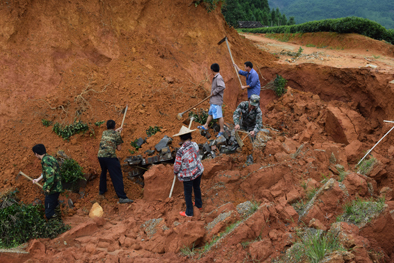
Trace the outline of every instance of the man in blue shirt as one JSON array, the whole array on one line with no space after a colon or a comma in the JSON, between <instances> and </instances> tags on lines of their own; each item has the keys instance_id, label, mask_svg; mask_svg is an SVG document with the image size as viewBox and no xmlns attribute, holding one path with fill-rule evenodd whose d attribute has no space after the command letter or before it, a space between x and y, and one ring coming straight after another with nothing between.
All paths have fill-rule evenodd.
<instances>
[{"instance_id":1,"label":"man in blue shirt","mask_svg":"<svg viewBox=\"0 0 394 263\"><path fill-rule=\"evenodd\" d=\"M259 77L258 73L253 69L253 64L248 61L244 63L245 67L245 71L241 70L235 63L234 65L238 71L240 75L242 75L246 77L246 86L242 86L241 88L243 89L247 89L248 96L248 100L250 99L251 95L255 95L260 96L260 89L261 89Z\"/></svg>"}]
</instances>

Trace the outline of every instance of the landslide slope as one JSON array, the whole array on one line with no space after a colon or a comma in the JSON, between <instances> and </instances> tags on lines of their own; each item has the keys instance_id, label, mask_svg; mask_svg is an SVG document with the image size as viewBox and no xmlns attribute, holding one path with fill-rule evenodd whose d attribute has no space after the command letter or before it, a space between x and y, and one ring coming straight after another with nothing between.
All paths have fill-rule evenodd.
<instances>
[{"instance_id":1,"label":"landslide slope","mask_svg":"<svg viewBox=\"0 0 394 263\"><path fill-rule=\"evenodd\" d=\"M203 5L196 6L186 1L169 0L155 1L144 0L124 1L42 1L22 0L6 2L2 1L0 5L0 110L0 149L2 157L0 163L0 176L3 188L18 186L23 201L31 202L38 194L25 179L14 182L15 175L21 170L35 178L40 172L40 163L32 156L31 147L37 143L44 143L51 155L61 149L81 164L88 173L97 174L99 165L96 156L103 126L99 128L92 124L98 121L113 119L119 123L122 119L122 111L128 102L129 109L123 134L125 146L117 156L121 159L129 155L129 142L139 137L146 137L145 130L150 126L161 126L169 136L181 128L175 114L183 111L209 95L211 74L209 68L212 63L219 62L227 87L224 97L225 111L230 112L238 102L246 98L246 93L239 94L239 86L225 45L216 45L224 36L228 36L236 62L240 64L247 60L252 60L260 66L268 66L273 59L272 55L257 50L251 43L239 36L235 30L227 26L218 8L209 14ZM71 124L76 118L88 123L95 131L72 137L70 141L65 141L40 123L43 118L63 124ZM130 184L127 189L129 195L136 198L141 194ZM226 114L226 119L231 119L231 114ZM209 107L207 102L203 107Z\"/></svg>"}]
</instances>

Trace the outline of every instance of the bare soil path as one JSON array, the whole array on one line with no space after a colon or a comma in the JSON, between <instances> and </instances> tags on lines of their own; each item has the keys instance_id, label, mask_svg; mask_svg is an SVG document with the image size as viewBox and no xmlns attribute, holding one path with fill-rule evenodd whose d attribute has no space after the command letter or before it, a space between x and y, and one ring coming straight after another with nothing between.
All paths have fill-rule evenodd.
<instances>
[{"instance_id":1,"label":"bare soil path","mask_svg":"<svg viewBox=\"0 0 394 263\"><path fill-rule=\"evenodd\" d=\"M369 67L377 72L390 74L394 73L394 46L385 42L372 39L360 35L352 34L320 33L312 33L291 35L291 37L287 37L282 34L261 34L241 33L241 35L250 40L260 49L268 52L277 56L279 64L299 64L310 63L339 68L358 68ZM299 57L296 59L292 53L297 53L301 46L303 50Z\"/></svg>"}]
</instances>

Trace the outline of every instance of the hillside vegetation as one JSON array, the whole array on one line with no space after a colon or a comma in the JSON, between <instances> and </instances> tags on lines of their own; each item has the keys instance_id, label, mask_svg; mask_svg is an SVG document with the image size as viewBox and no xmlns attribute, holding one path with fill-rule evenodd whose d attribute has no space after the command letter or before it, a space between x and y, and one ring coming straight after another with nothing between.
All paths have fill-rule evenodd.
<instances>
[{"instance_id":1,"label":"hillside vegetation","mask_svg":"<svg viewBox=\"0 0 394 263\"><path fill-rule=\"evenodd\" d=\"M329 19L309 22L297 25L288 26L270 27L265 28L245 29L241 30L244 32L259 33L301 33L324 32L351 33L356 33L373 38L379 40L384 40L389 43L394 44L394 30L387 30L381 25L373 21L366 19L355 17L345 17L347 18L333 19Z\"/></svg>"},{"instance_id":2,"label":"hillside vegetation","mask_svg":"<svg viewBox=\"0 0 394 263\"><path fill-rule=\"evenodd\" d=\"M282 12L286 13L289 16L294 16L296 21L299 23L303 23L309 21L331 18L337 18L351 16L355 16L369 19L377 22L389 29L394 29L394 1L378 0L374 1L364 0L332 0L328 1L320 0L269 0L269 5L274 8L280 8Z\"/></svg>"}]
</instances>

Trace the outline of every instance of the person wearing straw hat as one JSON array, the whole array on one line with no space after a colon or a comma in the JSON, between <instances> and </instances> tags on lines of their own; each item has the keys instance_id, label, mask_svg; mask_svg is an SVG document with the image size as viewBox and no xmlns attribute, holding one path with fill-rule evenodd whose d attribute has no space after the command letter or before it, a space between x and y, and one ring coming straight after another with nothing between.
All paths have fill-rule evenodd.
<instances>
[{"instance_id":1,"label":"person wearing straw hat","mask_svg":"<svg viewBox=\"0 0 394 263\"><path fill-rule=\"evenodd\" d=\"M234 112L233 117L234 123L235 125L234 129L236 130L240 129L249 132L251 136L255 136L262 128L262 113L260 107L259 108L260 97L256 95L251 95L249 101L245 101L240 103Z\"/></svg>"},{"instance_id":2,"label":"person wearing straw hat","mask_svg":"<svg viewBox=\"0 0 394 263\"><path fill-rule=\"evenodd\" d=\"M173 135L173 137L179 136L181 140L182 144L181 148L177 152L175 161L174 166L174 172L177 177L179 181L183 182L184 188L184 192L186 204L186 211L181 211L179 215L187 217L192 217L193 213L192 190L194 189L195 200L194 204L198 209L202 210L202 204L201 191L200 187L201 179L204 169L198 154L199 150L197 143L191 141L192 139L191 133L196 130L191 130L183 125L178 134Z\"/></svg>"},{"instance_id":3,"label":"person wearing straw hat","mask_svg":"<svg viewBox=\"0 0 394 263\"><path fill-rule=\"evenodd\" d=\"M99 191L99 195L104 195L107 190L107 172L108 170L116 193L119 199L119 203L131 203L134 201L127 197L124 188L123 177L119 160L116 155L115 150L121 150L121 145L123 141L120 134L122 128L115 129L115 125L116 125L114 120L108 120L106 124L107 130L103 132L102 137L100 143L98 154L98 158L102 171L100 177Z\"/></svg>"}]
</instances>

